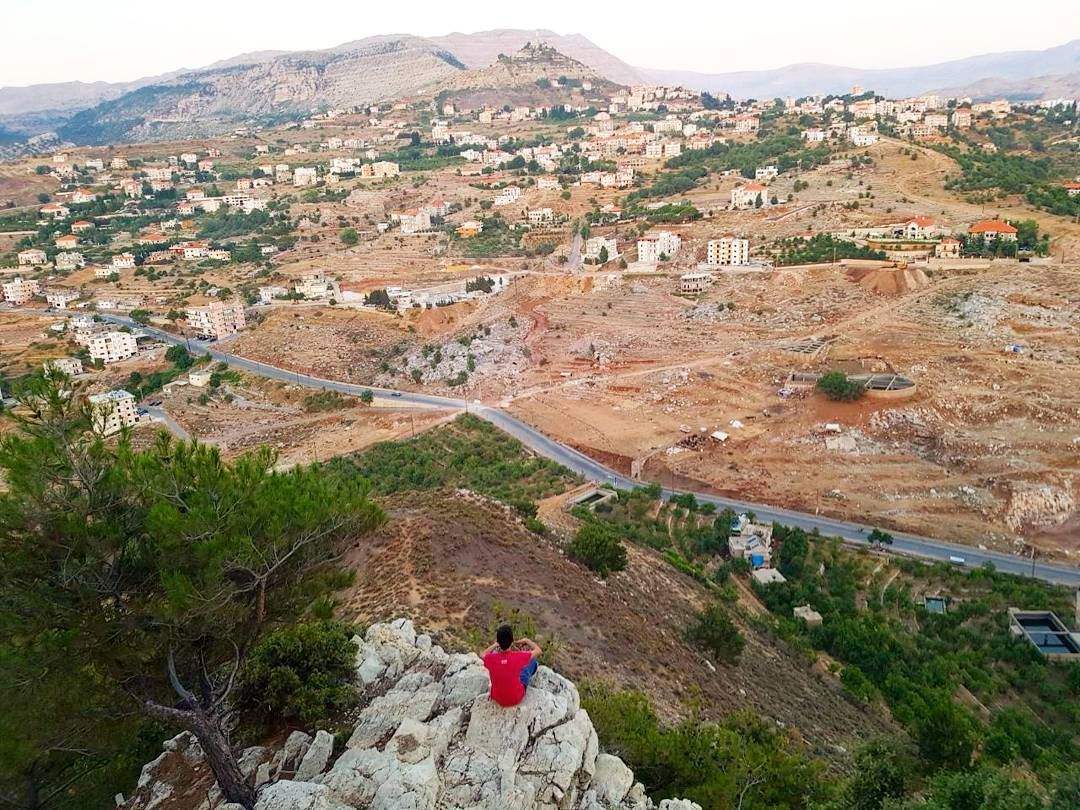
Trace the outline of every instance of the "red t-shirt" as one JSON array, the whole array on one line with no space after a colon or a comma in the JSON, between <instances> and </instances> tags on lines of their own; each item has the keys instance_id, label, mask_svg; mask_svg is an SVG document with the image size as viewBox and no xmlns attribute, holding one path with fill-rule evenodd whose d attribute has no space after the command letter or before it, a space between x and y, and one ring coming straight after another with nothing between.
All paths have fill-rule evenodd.
<instances>
[{"instance_id":1,"label":"red t-shirt","mask_svg":"<svg viewBox=\"0 0 1080 810\"><path fill-rule=\"evenodd\" d=\"M504 707L511 707L519 703L525 696L525 688L520 679L521 672L533 659L530 651L496 651L484 655L483 662L489 673L491 683L490 698Z\"/></svg>"}]
</instances>

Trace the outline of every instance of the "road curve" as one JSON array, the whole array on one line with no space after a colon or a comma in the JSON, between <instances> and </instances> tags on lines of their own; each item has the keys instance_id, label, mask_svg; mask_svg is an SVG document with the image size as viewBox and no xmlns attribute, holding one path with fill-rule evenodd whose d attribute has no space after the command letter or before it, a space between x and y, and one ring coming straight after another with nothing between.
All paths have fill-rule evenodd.
<instances>
[{"instance_id":1,"label":"road curve","mask_svg":"<svg viewBox=\"0 0 1080 810\"><path fill-rule=\"evenodd\" d=\"M204 354L242 370L282 381L354 395L370 390L377 395L396 398L399 403L453 409L468 409L516 438L535 452L559 463L593 481L629 490L643 483L628 478L580 452L557 441L503 410L465 400L334 381L284 369L218 350L203 342L190 340L150 327L140 325L122 316L102 315L103 319L139 329L172 344L187 344L193 353ZM1037 578L1046 582L1080 588L1080 569L1036 561L1017 556L903 532L891 532L894 539L890 551L932 561L949 562L968 568L977 568L989 563L1001 572ZM823 535L838 537L848 542L869 544L866 538L873 526L692 491L697 500L742 512L753 511L762 520L817 531Z\"/></svg>"}]
</instances>

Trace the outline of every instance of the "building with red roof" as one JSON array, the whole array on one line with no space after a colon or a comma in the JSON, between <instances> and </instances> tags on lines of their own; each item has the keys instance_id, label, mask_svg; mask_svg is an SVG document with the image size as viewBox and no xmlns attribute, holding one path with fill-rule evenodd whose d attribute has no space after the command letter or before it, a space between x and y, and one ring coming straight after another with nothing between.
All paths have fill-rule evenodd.
<instances>
[{"instance_id":1,"label":"building with red roof","mask_svg":"<svg viewBox=\"0 0 1080 810\"><path fill-rule=\"evenodd\" d=\"M1018 233L1017 228L1002 220L993 219L980 221L973 224L968 231L969 235L981 236L986 243L998 239L1016 242Z\"/></svg>"}]
</instances>

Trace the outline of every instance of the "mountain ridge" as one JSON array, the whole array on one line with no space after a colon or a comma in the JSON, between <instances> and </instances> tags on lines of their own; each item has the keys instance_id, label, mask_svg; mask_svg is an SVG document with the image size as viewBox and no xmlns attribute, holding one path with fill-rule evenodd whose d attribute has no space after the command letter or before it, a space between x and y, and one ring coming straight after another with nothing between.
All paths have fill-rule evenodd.
<instances>
[{"instance_id":1,"label":"mountain ridge","mask_svg":"<svg viewBox=\"0 0 1080 810\"><path fill-rule=\"evenodd\" d=\"M644 68L638 68L654 81L685 86L695 90L727 93L738 98L846 93L854 83L888 96L901 97L923 93L944 87L960 87L991 79L1014 81L1042 76L1080 72L1080 38L1049 49L1012 51L983 54L927 65L902 68L857 68L821 63L797 63L773 69L716 73Z\"/></svg>"}]
</instances>

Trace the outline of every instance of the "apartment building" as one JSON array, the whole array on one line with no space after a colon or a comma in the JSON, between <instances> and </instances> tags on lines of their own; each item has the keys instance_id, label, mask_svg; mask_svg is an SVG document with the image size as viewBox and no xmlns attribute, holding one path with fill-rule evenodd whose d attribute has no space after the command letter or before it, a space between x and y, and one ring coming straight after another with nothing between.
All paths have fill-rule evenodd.
<instances>
[{"instance_id":1,"label":"apartment building","mask_svg":"<svg viewBox=\"0 0 1080 810\"><path fill-rule=\"evenodd\" d=\"M951 122L954 127L958 129L964 129L972 127L972 111L969 109L955 109L951 116Z\"/></svg>"},{"instance_id":2,"label":"apartment building","mask_svg":"<svg viewBox=\"0 0 1080 810\"><path fill-rule=\"evenodd\" d=\"M137 352L137 342L135 336L131 333L115 331L92 334L87 341L87 349L92 359L99 360L107 364L117 362L135 356Z\"/></svg>"},{"instance_id":3,"label":"apartment building","mask_svg":"<svg viewBox=\"0 0 1080 810\"><path fill-rule=\"evenodd\" d=\"M117 389L105 393L89 396L88 401L92 410L92 421L94 429L103 436L113 435L125 427L134 426L138 420L134 396L125 390Z\"/></svg>"},{"instance_id":4,"label":"apartment building","mask_svg":"<svg viewBox=\"0 0 1080 810\"><path fill-rule=\"evenodd\" d=\"M501 206L513 203L521 197L521 191L519 187L515 186L509 186L499 190L494 199L494 206Z\"/></svg>"},{"instance_id":5,"label":"apartment building","mask_svg":"<svg viewBox=\"0 0 1080 810\"><path fill-rule=\"evenodd\" d=\"M204 306L187 307L186 314L188 324L198 335L211 337L217 339L239 332L246 327L246 322L243 303L239 301L226 302L214 301Z\"/></svg>"},{"instance_id":6,"label":"apartment building","mask_svg":"<svg viewBox=\"0 0 1080 810\"><path fill-rule=\"evenodd\" d=\"M296 187L316 185L318 182L318 172L316 167L297 167L293 173L293 185Z\"/></svg>"},{"instance_id":7,"label":"apartment building","mask_svg":"<svg viewBox=\"0 0 1080 810\"><path fill-rule=\"evenodd\" d=\"M661 231L644 237L637 242L638 254L638 261L643 263L654 264L664 260L670 260L677 255L681 247L681 239L678 235L665 231Z\"/></svg>"},{"instance_id":8,"label":"apartment building","mask_svg":"<svg viewBox=\"0 0 1080 810\"><path fill-rule=\"evenodd\" d=\"M744 265L749 263L749 239L741 238L728 234L718 239L710 240L707 244L707 254L706 263L710 265Z\"/></svg>"},{"instance_id":9,"label":"apartment building","mask_svg":"<svg viewBox=\"0 0 1080 810\"><path fill-rule=\"evenodd\" d=\"M20 305L29 302L32 298L40 293L40 285L38 281L16 277L14 279L1 285L3 300L14 305Z\"/></svg>"},{"instance_id":10,"label":"apartment building","mask_svg":"<svg viewBox=\"0 0 1080 810\"><path fill-rule=\"evenodd\" d=\"M47 371L58 371L69 376L75 376L83 373L83 365L81 359L73 357L67 358L59 358L47 361L43 364L43 368Z\"/></svg>"},{"instance_id":11,"label":"apartment building","mask_svg":"<svg viewBox=\"0 0 1080 810\"><path fill-rule=\"evenodd\" d=\"M588 239L585 243L585 247L583 255L586 260L593 261L600 261L602 251L606 250L606 257L609 261L619 257L617 241L615 237L607 238L596 236Z\"/></svg>"}]
</instances>

